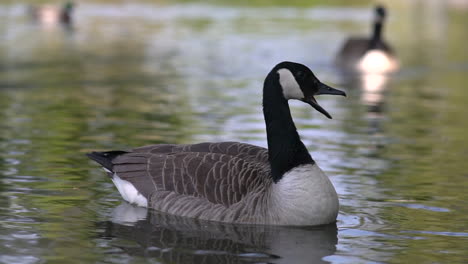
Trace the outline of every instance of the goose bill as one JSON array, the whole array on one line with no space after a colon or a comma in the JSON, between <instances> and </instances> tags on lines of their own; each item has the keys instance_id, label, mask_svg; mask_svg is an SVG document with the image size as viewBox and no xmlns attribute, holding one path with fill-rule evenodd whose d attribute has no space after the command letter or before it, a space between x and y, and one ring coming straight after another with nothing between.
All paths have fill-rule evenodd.
<instances>
[{"instance_id":1,"label":"goose bill","mask_svg":"<svg viewBox=\"0 0 468 264\"><path fill-rule=\"evenodd\" d=\"M330 119L332 119L331 115L323 108L319 105L313 96L309 97L311 98L307 98L303 100L306 103L310 105L318 111Z\"/></svg>"},{"instance_id":2,"label":"goose bill","mask_svg":"<svg viewBox=\"0 0 468 264\"><path fill-rule=\"evenodd\" d=\"M322 94L337 95L346 96L346 93L340 90L333 88L322 83L320 83L319 88L315 95L324 95ZM332 119L331 115L323 108L317 103L316 99L312 96L308 97L310 98L305 98L304 101L310 105L318 111L330 119Z\"/></svg>"},{"instance_id":3,"label":"goose bill","mask_svg":"<svg viewBox=\"0 0 468 264\"><path fill-rule=\"evenodd\" d=\"M319 84L319 88L318 91L314 94L317 95L327 94L332 95L338 95L345 96L346 98L346 93L342 91L331 87L322 83Z\"/></svg>"}]
</instances>

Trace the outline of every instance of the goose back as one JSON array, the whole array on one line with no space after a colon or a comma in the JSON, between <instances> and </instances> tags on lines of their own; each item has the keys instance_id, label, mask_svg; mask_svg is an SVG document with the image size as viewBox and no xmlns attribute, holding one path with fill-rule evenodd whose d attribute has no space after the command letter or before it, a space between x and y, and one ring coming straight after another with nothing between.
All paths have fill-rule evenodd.
<instances>
[{"instance_id":1,"label":"goose back","mask_svg":"<svg viewBox=\"0 0 468 264\"><path fill-rule=\"evenodd\" d=\"M51 26L59 24L66 25L72 25L72 15L74 7L74 3L70 1L63 4L63 6L46 5L42 6L32 5L28 6L27 12L28 12L30 17L33 22L45 25L46 26Z\"/></svg>"},{"instance_id":2,"label":"goose back","mask_svg":"<svg viewBox=\"0 0 468 264\"><path fill-rule=\"evenodd\" d=\"M382 40L372 43L371 39L363 37L353 37L347 40L339 52L337 56L336 62L339 66L350 69L355 67L359 64L362 59L370 50L376 50L381 51L391 57L395 56L393 49L386 42ZM373 45L372 49L369 48Z\"/></svg>"},{"instance_id":3,"label":"goose back","mask_svg":"<svg viewBox=\"0 0 468 264\"><path fill-rule=\"evenodd\" d=\"M153 145L137 148L113 158L111 170L122 180L130 182L148 201L148 207L173 214L179 215L226 222L256 222L260 219L264 219L266 207L268 190L273 182L268 161L268 153L267 149L247 144L235 142L222 142L220 143L205 143L182 145L167 144Z\"/></svg>"}]
</instances>

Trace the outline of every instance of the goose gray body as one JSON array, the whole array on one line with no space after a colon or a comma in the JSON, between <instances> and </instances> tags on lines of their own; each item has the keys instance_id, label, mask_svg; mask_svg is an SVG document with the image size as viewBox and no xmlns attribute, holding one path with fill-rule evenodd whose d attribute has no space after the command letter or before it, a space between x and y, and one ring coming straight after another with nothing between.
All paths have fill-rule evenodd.
<instances>
[{"instance_id":1,"label":"goose gray body","mask_svg":"<svg viewBox=\"0 0 468 264\"><path fill-rule=\"evenodd\" d=\"M381 52L393 57L395 56L392 48L384 41L379 41L375 47L371 49L369 48L371 44L371 39L363 37L352 37L347 40L341 49L337 57L337 62L342 66L348 68L356 68L367 53L372 50Z\"/></svg>"},{"instance_id":2,"label":"goose gray body","mask_svg":"<svg viewBox=\"0 0 468 264\"><path fill-rule=\"evenodd\" d=\"M241 218L247 215L254 218L257 204L262 204L265 191L273 182L270 175L267 150L250 145L234 142L224 142L222 143L204 143L189 145L153 145L135 149L125 155L121 155L113 160L113 171L122 179L131 182L148 200L148 206L159 210L178 215L229 222L248 221ZM251 209L251 213L240 213L245 209Z\"/></svg>"},{"instance_id":3,"label":"goose gray body","mask_svg":"<svg viewBox=\"0 0 468 264\"><path fill-rule=\"evenodd\" d=\"M87 154L90 158L101 164L109 174L124 199L131 203L176 215L215 221L237 223L289 225L317 225L335 222L338 210L338 200L336 192L328 178L315 163L300 140L290 115L287 97L299 92L286 89L290 81L291 69L285 74L281 65L297 65L289 62L284 62L276 66L265 82L264 91L264 112L267 125L268 149L243 143L235 142L204 143L183 145L169 144L150 145L127 151L95 152ZM314 85L319 85L323 88L305 96L311 105L329 117L327 112L316 103L313 95L326 93L344 95L344 93L315 81L311 80ZM274 84L283 88L278 90L284 94L277 94L278 87L269 87ZM299 89L293 82L291 89ZM269 80L275 82L270 85ZM283 137L280 141L277 137Z\"/></svg>"},{"instance_id":4,"label":"goose gray body","mask_svg":"<svg viewBox=\"0 0 468 264\"><path fill-rule=\"evenodd\" d=\"M41 6L32 5L28 7L28 10L30 17L34 22L46 25L48 26L60 24L67 26L71 26L72 22L72 16L74 8L74 3L71 1L66 1L61 7L49 5Z\"/></svg>"}]
</instances>

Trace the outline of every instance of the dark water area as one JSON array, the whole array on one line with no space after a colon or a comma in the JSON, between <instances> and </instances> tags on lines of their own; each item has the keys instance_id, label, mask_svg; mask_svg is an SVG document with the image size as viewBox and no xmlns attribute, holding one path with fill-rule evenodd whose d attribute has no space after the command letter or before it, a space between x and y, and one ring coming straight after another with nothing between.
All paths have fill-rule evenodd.
<instances>
[{"instance_id":1,"label":"dark water area","mask_svg":"<svg viewBox=\"0 0 468 264\"><path fill-rule=\"evenodd\" d=\"M296 1L287 6L255 1L251 3L143 2L79 1L72 28L32 23L25 12L27 3L0 2L0 263L465 263L468 258L468 117L468 54L466 50L468 17L462 1L386 1L390 18L385 29L386 38L396 49L402 69L393 75L342 76L333 66L333 58L346 36L369 32L372 6L366 2L334 3ZM319 97L318 101L334 118L329 120L300 102L291 102L292 113L302 139L313 157L330 178L339 194L341 207L336 225L320 227L280 227L220 224L167 215L126 204L104 172L83 155L92 150L124 149L155 143L192 143L206 141L239 141L266 147L266 138L261 103L261 90L265 76L274 65L283 60L297 61L308 65L323 82L347 91L348 98Z\"/></svg>"}]
</instances>

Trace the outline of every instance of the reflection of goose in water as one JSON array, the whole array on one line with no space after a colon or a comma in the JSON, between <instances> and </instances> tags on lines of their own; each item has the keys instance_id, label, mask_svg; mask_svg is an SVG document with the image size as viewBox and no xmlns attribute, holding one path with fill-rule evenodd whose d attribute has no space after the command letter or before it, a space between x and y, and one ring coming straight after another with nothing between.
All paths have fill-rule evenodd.
<instances>
[{"instance_id":1,"label":"reflection of goose in water","mask_svg":"<svg viewBox=\"0 0 468 264\"><path fill-rule=\"evenodd\" d=\"M340 83L348 88L351 100L358 101L353 103L353 110L349 111L352 120L356 118L361 119L367 123L367 125L363 127L368 133L376 137L376 142L381 142L377 139L382 136L383 129L382 125L386 115L386 95L388 91L389 81L389 76L384 74L362 74L358 75L343 75ZM365 106L365 112L361 111L364 109L358 105Z\"/></svg>"},{"instance_id":2,"label":"reflection of goose in water","mask_svg":"<svg viewBox=\"0 0 468 264\"><path fill-rule=\"evenodd\" d=\"M112 221L101 223L105 230L101 236L105 238L112 238L110 244L114 247L118 247L131 256L153 257L165 263L293 263L297 264L306 263L329 263L322 260L325 256L333 255L336 251L337 237L337 229L336 224L317 227L293 227L254 225L239 225L205 221L165 214L143 208L124 203L113 210ZM138 246L133 243L127 242L137 242Z\"/></svg>"},{"instance_id":3,"label":"reflection of goose in water","mask_svg":"<svg viewBox=\"0 0 468 264\"><path fill-rule=\"evenodd\" d=\"M48 26L61 24L64 25L72 25L72 13L74 9L74 3L70 1L66 1L61 7L57 6L48 5L40 6L29 6L28 11L32 20L38 23Z\"/></svg>"},{"instance_id":4,"label":"reflection of goose in water","mask_svg":"<svg viewBox=\"0 0 468 264\"><path fill-rule=\"evenodd\" d=\"M361 89L361 101L364 105L368 106L368 112L377 114L382 113L385 101L384 99L388 80L388 76L383 74L364 74L359 76L359 85Z\"/></svg>"},{"instance_id":5,"label":"reflection of goose in water","mask_svg":"<svg viewBox=\"0 0 468 264\"><path fill-rule=\"evenodd\" d=\"M336 64L341 68L348 71L355 71L367 73L386 73L396 71L399 67L398 61L392 48L383 39L382 33L386 12L385 8L379 5L375 9L375 17L372 36L370 38L356 37L349 38L345 43L339 52L336 58Z\"/></svg>"},{"instance_id":6,"label":"reflection of goose in water","mask_svg":"<svg viewBox=\"0 0 468 264\"><path fill-rule=\"evenodd\" d=\"M148 146L126 151L94 152L87 155L102 165L112 179L124 199L132 203L176 215L223 222L289 225L319 225L335 222L338 211L338 199L335 189L328 178L317 165L300 139L291 116L288 100L295 99L305 102L326 116L332 118L317 102L313 96L322 94L345 95L345 93L321 83L307 67L301 64L290 62L282 62L274 67L265 79L263 93L263 107L267 133L268 149L237 142L205 143L186 145L165 144Z\"/></svg>"}]
</instances>

